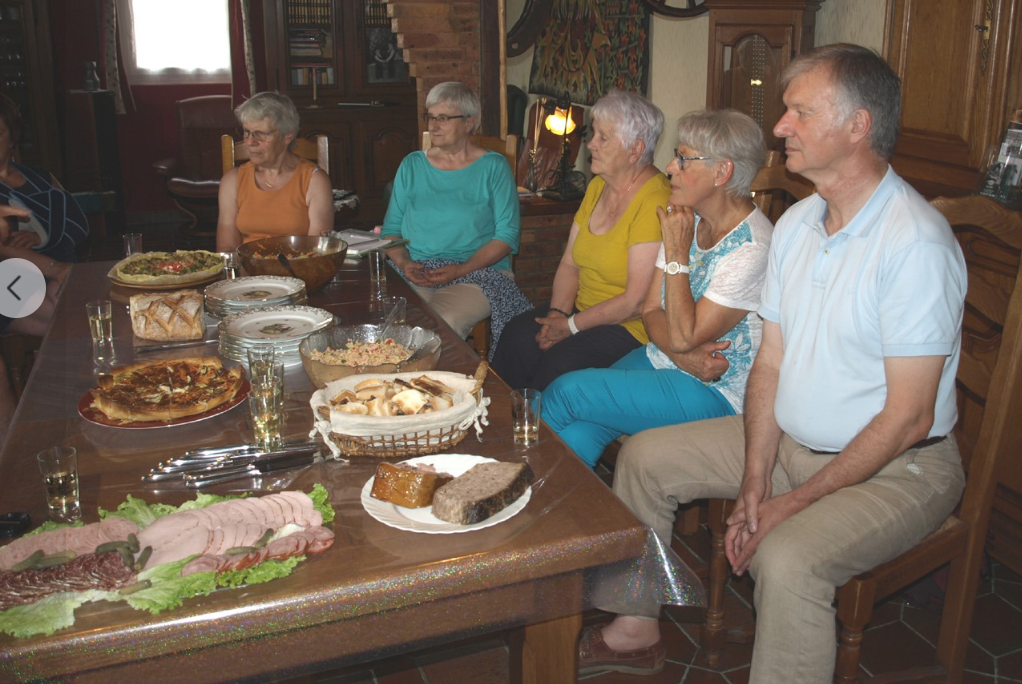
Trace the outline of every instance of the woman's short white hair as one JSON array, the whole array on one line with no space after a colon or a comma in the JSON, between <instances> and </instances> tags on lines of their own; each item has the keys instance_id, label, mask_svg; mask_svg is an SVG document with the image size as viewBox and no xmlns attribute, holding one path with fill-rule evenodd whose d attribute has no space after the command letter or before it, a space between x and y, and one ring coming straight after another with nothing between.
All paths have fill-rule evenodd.
<instances>
[{"instance_id":1,"label":"woman's short white hair","mask_svg":"<svg viewBox=\"0 0 1022 684\"><path fill-rule=\"evenodd\" d=\"M300 127L300 119L297 109L291 99L286 95L276 92L262 92L254 95L237 107L234 111L238 120L243 124L264 119L269 119L276 129L284 136L297 133Z\"/></svg>"},{"instance_id":2,"label":"woman's short white hair","mask_svg":"<svg viewBox=\"0 0 1022 684\"><path fill-rule=\"evenodd\" d=\"M615 90L599 99L592 108L592 118L611 123L617 132L620 141L624 147L628 147L638 140L644 142L644 150L639 162L646 164L652 164L656 146L664 128L664 116L660 108L641 95L624 91Z\"/></svg>"},{"instance_id":3,"label":"woman's short white hair","mask_svg":"<svg viewBox=\"0 0 1022 684\"><path fill-rule=\"evenodd\" d=\"M438 84L431 88L426 98L425 105L427 109L442 104L452 105L463 117L472 118L475 124L473 131L479 130L480 122L480 102L478 96L464 83L451 81Z\"/></svg>"},{"instance_id":4,"label":"woman's short white hair","mask_svg":"<svg viewBox=\"0 0 1022 684\"><path fill-rule=\"evenodd\" d=\"M747 115L734 109L700 110L683 115L678 122L678 143L690 148L700 156L711 157L715 160L731 160L734 168L730 179L724 188L727 193L735 197L748 197L750 184L765 162L766 148L761 127Z\"/></svg>"}]
</instances>

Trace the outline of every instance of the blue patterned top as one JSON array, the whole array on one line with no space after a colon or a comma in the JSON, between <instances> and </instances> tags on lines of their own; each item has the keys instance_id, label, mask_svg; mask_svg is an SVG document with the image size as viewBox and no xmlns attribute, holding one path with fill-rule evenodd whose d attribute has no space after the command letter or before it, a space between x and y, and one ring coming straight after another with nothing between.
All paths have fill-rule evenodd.
<instances>
[{"instance_id":1,"label":"blue patterned top","mask_svg":"<svg viewBox=\"0 0 1022 684\"><path fill-rule=\"evenodd\" d=\"M701 250L694 239L689 254L690 284L694 300L698 301L704 296L722 306L751 311L740 322L720 339L731 341L731 346L722 352L731 365L721 378L709 385L721 392L738 414L742 412L747 378L761 341L762 321L756 313L759 307L766 269L772 226L769 220L759 209L755 210L715 245L707 250ZM654 368L685 371L677 367L664 352L651 342L646 347L647 357ZM655 265L662 270L666 265L665 251L662 245ZM665 306L665 281L668 276L664 274L661 288L661 305ZM696 214L696 231L700 219Z\"/></svg>"}]
</instances>

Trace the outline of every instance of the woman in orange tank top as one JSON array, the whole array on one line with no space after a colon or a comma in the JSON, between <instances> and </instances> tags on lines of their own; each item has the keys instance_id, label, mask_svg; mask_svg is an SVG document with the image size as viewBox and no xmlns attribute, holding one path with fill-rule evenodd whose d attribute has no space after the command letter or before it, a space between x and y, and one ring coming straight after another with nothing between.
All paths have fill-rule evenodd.
<instances>
[{"instance_id":1,"label":"woman in orange tank top","mask_svg":"<svg viewBox=\"0 0 1022 684\"><path fill-rule=\"evenodd\" d=\"M255 95L236 109L235 113L243 128L244 143L248 149L250 161L226 173L220 182L217 251L232 251L245 242L267 237L293 235L319 235L332 229L334 209L331 184L326 172L289 151L299 129L299 114L289 97L273 92L266 92Z\"/></svg>"}]
</instances>

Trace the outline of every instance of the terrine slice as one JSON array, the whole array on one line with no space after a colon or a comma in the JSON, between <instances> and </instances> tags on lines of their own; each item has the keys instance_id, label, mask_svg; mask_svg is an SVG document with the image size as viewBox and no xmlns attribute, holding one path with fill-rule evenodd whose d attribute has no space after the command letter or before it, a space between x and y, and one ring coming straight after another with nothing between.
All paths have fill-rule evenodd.
<instances>
[{"instance_id":1,"label":"terrine slice","mask_svg":"<svg viewBox=\"0 0 1022 684\"><path fill-rule=\"evenodd\" d=\"M435 517L448 522L459 524L473 524L483 521L502 510L523 495L533 481L534 475L529 466L523 463L490 462L476 465L450 482L437 489L434 495L432 512Z\"/></svg>"}]
</instances>

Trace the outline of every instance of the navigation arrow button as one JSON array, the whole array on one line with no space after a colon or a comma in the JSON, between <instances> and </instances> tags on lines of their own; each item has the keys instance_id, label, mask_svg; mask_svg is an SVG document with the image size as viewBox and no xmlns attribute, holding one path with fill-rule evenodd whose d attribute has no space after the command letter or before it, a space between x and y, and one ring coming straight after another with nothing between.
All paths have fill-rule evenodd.
<instances>
[{"instance_id":1,"label":"navigation arrow button","mask_svg":"<svg viewBox=\"0 0 1022 684\"><path fill-rule=\"evenodd\" d=\"M21 298L18 294L14 292L13 288L16 283L21 279L21 275L18 275L7 287L7 289L11 294L13 296L20 302Z\"/></svg>"}]
</instances>

